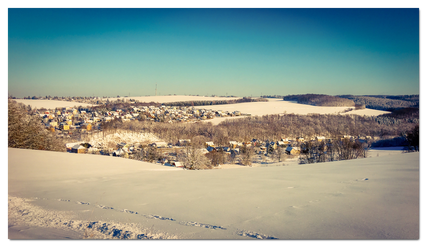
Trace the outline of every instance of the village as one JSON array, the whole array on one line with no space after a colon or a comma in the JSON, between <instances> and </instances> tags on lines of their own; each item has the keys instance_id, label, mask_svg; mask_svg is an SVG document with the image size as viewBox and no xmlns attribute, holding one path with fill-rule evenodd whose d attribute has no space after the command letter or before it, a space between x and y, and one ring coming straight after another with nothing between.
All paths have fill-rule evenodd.
<instances>
[{"instance_id":1,"label":"village","mask_svg":"<svg viewBox=\"0 0 427 247\"><path fill-rule=\"evenodd\" d=\"M107 145L103 142L91 141L90 136L104 134L104 125L116 121L126 122L137 121L146 121L170 123L193 123L214 118L242 116L250 116L237 111L232 112L216 110L196 109L192 107L163 106L143 106L111 110L104 108L99 109L88 107L71 107L52 110L35 109L31 112L40 116L47 130L54 132L59 137L72 142L66 143L67 151L73 153L84 153L105 155L156 162L163 165L179 167L183 167L183 163L179 161L179 156L191 143L191 139L180 139L175 143L156 140L152 141L118 141L113 145ZM215 155L220 156L216 165L227 163L248 165L253 162L245 162L243 153L250 149L250 160L260 163L280 162L286 159L298 158L305 150L306 144L310 142L328 144L323 146L321 152L328 152L328 145L332 143L333 138L322 136L315 136L311 137L284 137L279 140L261 140L253 139L247 142L229 141L228 145L218 145L212 142L205 142L201 153L212 160ZM365 150L368 146L368 142L373 139L369 137L355 137L347 135L339 138L365 144Z\"/></svg>"},{"instance_id":2,"label":"village","mask_svg":"<svg viewBox=\"0 0 427 247\"><path fill-rule=\"evenodd\" d=\"M207 109L196 109L193 107L145 106L133 107L130 109L125 109L107 110L103 109L99 111L92 108L65 108L52 110L34 110L32 114L37 114L41 117L46 128L53 132L59 131L58 137L71 138L75 132L80 133L87 133L87 131L98 131L102 130L101 124L120 119L123 122L141 120L160 122L165 122L169 123L178 122L192 123L217 117L250 116L250 114L242 114L238 111L230 112L215 111Z\"/></svg>"},{"instance_id":3,"label":"village","mask_svg":"<svg viewBox=\"0 0 427 247\"><path fill-rule=\"evenodd\" d=\"M278 141L263 141L255 139L245 142L229 141L227 145L217 145L213 142L205 142L202 148L198 148L197 151L212 161L213 167L219 167L223 164L236 164L240 165L251 166L255 163L262 164L268 164L299 159L301 154L311 155L311 159L318 155L316 152L320 152L324 154L331 152L333 139L327 138L323 136L317 136L308 140L301 137L295 138L283 138ZM180 155L192 148L192 144L191 139L181 139L176 143L169 143L162 141L157 141L147 144L147 142L142 143L138 142L132 143L121 142L116 144L116 148L107 148L100 143L75 142L66 144L67 152L79 154L96 154L148 161L167 166L173 166L179 168L185 168L184 164L180 160ZM358 144L366 152L369 146L372 141L372 137L365 137L341 136L340 141L345 140L351 143ZM308 146L313 147L317 145L321 146L316 151Z\"/></svg>"}]
</instances>

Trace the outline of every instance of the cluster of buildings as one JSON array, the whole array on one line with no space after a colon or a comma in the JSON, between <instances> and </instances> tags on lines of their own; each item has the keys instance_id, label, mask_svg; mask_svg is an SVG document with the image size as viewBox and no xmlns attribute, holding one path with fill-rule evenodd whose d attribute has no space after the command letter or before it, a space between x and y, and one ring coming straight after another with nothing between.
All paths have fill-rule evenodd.
<instances>
[{"instance_id":1,"label":"cluster of buildings","mask_svg":"<svg viewBox=\"0 0 427 247\"><path fill-rule=\"evenodd\" d=\"M60 130L64 133L71 132L75 130L80 130L83 132L92 130L96 124L102 120L96 113L92 113L87 109L65 108L53 110L48 110L41 112L36 110L35 114L37 114L42 118L42 122L44 123L46 128L53 132Z\"/></svg>"},{"instance_id":2,"label":"cluster of buildings","mask_svg":"<svg viewBox=\"0 0 427 247\"><path fill-rule=\"evenodd\" d=\"M217 152L222 152L224 155L229 156L236 157L242 153L243 149L248 148L257 155L264 156L268 156L280 147L282 154L297 156L304 151L304 143L311 142L321 142L330 143L334 140L320 136L316 136L307 140L301 137L293 138L283 138L278 141L264 141L253 139L247 142L229 141L227 145L217 145L212 142L205 142L202 153L206 155L213 154ZM67 143L67 151L75 153L98 153L104 155L116 156L119 157L132 158L141 153L143 147L138 143L126 143L122 142L117 144L117 149L105 151L104 147L94 147L87 143ZM177 154L185 149L185 147L191 144L191 139L182 139L175 143L168 143L163 141L153 142L149 146L156 149L158 154L158 160L157 161L165 165L169 165L178 167L183 165L178 162ZM351 141L367 142L371 137L355 137L346 135L339 137L342 140L347 139Z\"/></svg>"},{"instance_id":3,"label":"cluster of buildings","mask_svg":"<svg viewBox=\"0 0 427 247\"><path fill-rule=\"evenodd\" d=\"M99 125L103 122L108 122L116 119L120 119L124 122L129 121L142 120L173 123L174 122L195 122L203 120L212 119L216 117L225 117L245 115L240 113L239 111L227 112L202 109L195 109L194 107L154 106L143 106L139 107L134 107L130 109L102 110L96 110L92 108L65 108L52 110L40 111L36 110L35 114L38 114L41 118L46 128L53 132L58 131L62 131L62 135L69 136L75 130L82 132L94 130L100 130Z\"/></svg>"},{"instance_id":4,"label":"cluster of buildings","mask_svg":"<svg viewBox=\"0 0 427 247\"><path fill-rule=\"evenodd\" d=\"M225 111L205 109L195 109L194 107L162 106L158 107L154 106L143 106L139 108L133 108L134 112L140 114L140 119L161 122L170 122L168 123L177 122L194 122L203 120L212 119L216 117L223 117L238 116L242 115L249 116L248 114L242 114L238 111L231 112Z\"/></svg>"}]
</instances>

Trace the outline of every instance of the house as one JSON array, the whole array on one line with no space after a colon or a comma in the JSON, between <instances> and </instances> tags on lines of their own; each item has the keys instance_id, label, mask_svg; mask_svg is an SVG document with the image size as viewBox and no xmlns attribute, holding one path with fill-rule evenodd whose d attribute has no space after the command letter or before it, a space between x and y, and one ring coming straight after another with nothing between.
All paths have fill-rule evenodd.
<instances>
[{"instance_id":1,"label":"house","mask_svg":"<svg viewBox=\"0 0 427 247\"><path fill-rule=\"evenodd\" d=\"M73 147L73 146L78 145L80 144L78 143L67 143L65 144L66 146L67 152L71 152Z\"/></svg>"},{"instance_id":2,"label":"house","mask_svg":"<svg viewBox=\"0 0 427 247\"><path fill-rule=\"evenodd\" d=\"M278 141L277 144L277 146L284 147L288 147L286 146L290 143L287 141Z\"/></svg>"},{"instance_id":3,"label":"house","mask_svg":"<svg viewBox=\"0 0 427 247\"><path fill-rule=\"evenodd\" d=\"M184 164L180 162L172 162L172 165L178 168L184 168Z\"/></svg>"},{"instance_id":4,"label":"house","mask_svg":"<svg viewBox=\"0 0 427 247\"><path fill-rule=\"evenodd\" d=\"M285 151L286 151L287 154L292 155L299 155L301 150L300 151L300 147L296 147L288 146Z\"/></svg>"},{"instance_id":5,"label":"house","mask_svg":"<svg viewBox=\"0 0 427 247\"><path fill-rule=\"evenodd\" d=\"M230 141L229 143L231 148L233 149L237 147L238 145L239 147L239 143L236 141Z\"/></svg>"},{"instance_id":6,"label":"house","mask_svg":"<svg viewBox=\"0 0 427 247\"><path fill-rule=\"evenodd\" d=\"M277 144L274 142L269 142L269 144L268 142L266 146L270 149L270 148L275 149L277 148Z\"/></svg>"},{"instance_id":7,"label":"house","mask_svg":"<svg viewBox=\"0 0 427 247\"><path fill-rule=\"evenodd\" d=\"M315 139L319 142L324 141L327 139L323 136L316 136Z\"/></svg>"},{"instance_id":8,"label":"house","mask_svg":"<svg viewBox=\"0 0 427 247\"><path fill-rule=\"evenodd\" d=\"M87 152L87 148L79 144L77 144L73 146L71 150L72 153L85 153Z\"/></svg>"},{"instance_id":9,"label":"house","mask_svg":"<svg viewBox=\"0 0 427 247\"><path fill-rule=\"evenodd\" d=\"M158 148L164 148L168 146L169 145L165 142L156 142L151 144L153 145L151 146L156 146Z\"/></svg>"},{"instance_id":10,"label":"house","mask_svg":"<svg viewBox=\"0 0 427 247\"><path fill-rule=\"evenodd\" d=\"M180 146L184 146L187 145L191 143L191 140L189 139L181 139L178 141L178 145Z\"/></svg>"},{"instance_id":11,"label":"house","mask_svg":"<svg viewBox=\"0 0 427 247\"><path fill-rule=\"evenodd\" d=\"M69 130L70 128L70 127L67 123L63 122L61 124L60 122L59 129L64 130Z\"/></svg>"},{"instance_id":12,"label":"house","mask_svg":"<svg viewBox=\"0 0 427 247\"><path fill-rule=\"evenodd\" d=\"M50 127L57 127L58 125L58 123L54 121L51 121L49 124Z\"/></svg>"},{"instance_id":13,"label":"house","mask_svg":"<svg viewBox=\"0 0 427 247\"><path fill-rule=\"evenodd\" d=\"M81 129L85 129L89 131L92 130L92 124L90 123L83 123L80 128Z\"/></svg>"},{"instance_id":14,"label":"house","mask_svg":"<svg viewBox=\"0 0 427 247\"><path fill-rule=\"evenodd\" d=\"M241 146L240 144L240 146L250 147L252 144L252 142L250 142L246 141L248 142L243 142Z\"/></svg>"},{"instance_id":15,"label":"house","mask_svg":"<svg viewBox=\"0 0 427 247\"><path fill-rule=\"evenodd\" d=\"M208 147L214 147L215 146L213 142L205 142L205 146Z\"/></svg>"}]
</instances>

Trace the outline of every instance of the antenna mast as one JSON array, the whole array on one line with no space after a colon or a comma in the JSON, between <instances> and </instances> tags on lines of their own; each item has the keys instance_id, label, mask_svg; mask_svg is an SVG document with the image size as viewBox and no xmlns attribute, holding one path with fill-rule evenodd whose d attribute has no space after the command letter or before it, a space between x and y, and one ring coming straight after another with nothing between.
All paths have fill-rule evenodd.
<instances>
[{"instance_id":1,"label":"antenna mast","mask_svg":"<svg viewBox=\"0 0 427 247\"><path fill-rule=\"evenodd\" d=\"M155 96L157 96L157 84L156 82L155 92Z\"/></svg>"}]
</instances>

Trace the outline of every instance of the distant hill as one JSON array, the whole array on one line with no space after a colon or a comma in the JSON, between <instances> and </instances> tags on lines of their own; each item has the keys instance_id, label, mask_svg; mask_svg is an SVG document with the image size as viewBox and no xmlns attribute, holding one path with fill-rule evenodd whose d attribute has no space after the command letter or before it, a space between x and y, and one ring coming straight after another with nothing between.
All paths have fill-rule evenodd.
<instances>
[{"instance_id":1,"label":"distant hill","mask_svg":"<svg viewBox=\"0 0 427 247\"><path fill-rule=\"evenodd\" d=\"M412 107L413 108L419 108L419 95L364 95L360 96L350 95L339 95L340 98L347 99L354 101L357 105L365 105L366 108L381 110L394 111L392 110Z\"/></svg>"},{"instance_id":2,"label":"distant hill","mask_svg":"<svg viewBox=\"0 0 427 247\"><path fill-rule=\"evenodd\" d=\"M306 104L316 106L335 106L342 107L344 106L353 107L356 105L354 101L350 99L346 99L346 98L327 95L321 94L304 94L302 95L291 95L285 96L284 95L283 100L288 101L295 101L301 104Z\"/></svg>"}]
</instances>

